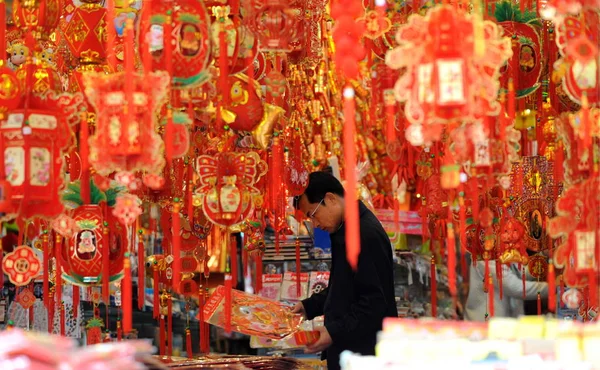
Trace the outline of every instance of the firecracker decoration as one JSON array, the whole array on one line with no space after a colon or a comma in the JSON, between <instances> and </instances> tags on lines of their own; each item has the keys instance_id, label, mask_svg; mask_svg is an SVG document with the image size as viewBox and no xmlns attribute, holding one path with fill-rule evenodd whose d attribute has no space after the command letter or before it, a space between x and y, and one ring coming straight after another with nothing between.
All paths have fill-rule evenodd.
<instances>
[{"instance_id":1,"label":"firecracker decoration","mask_svg":"<svg viewBox=\"0 0 600 370\"><path fill-rule=\"evenodd\" d=\"M11 283L17 286L24 286L29 284L31 280L37 277L42 265L34 251L29 246L19 246L13 250L13 252L7 254L3 259L3 271L8 277Z\"/></svg>"},{"instance_id":2,"label":"firecracker decoration","mask_svg":"<svg viewBox=\"0 0 600 370\"><path fill-rule=\"evenodd\" d=\"M464 122L473 122L479 117L498 114L500 109L497 99L499 87L498 79L500 68L512 54L510 39L503 37L501 29L491 21L483 21L449 6L439 6L430 10L425 17L414 15L410 17L407 24L399 28L397 36L399 46L386 54L386 64L394 69L406 68L406 72L400 77L395 86L396 99L401 102L406 102L405 110L406 118L411 124L406 130L406 137L414 146L439 140L442 131L435 125L459 119ZM480 35L475 34L479 30Z\"/></svg>"},{"instance_id":3,"label":"firecracker decoration","mask_svg":"<svg viewBox=\"0 0 600 370\"><path fill-rule=\"evenodd\" d=\"M260 192L253 186L266 172L266 162L260 159L257 153L249 152L244 154L230 153L219 153L216 157L206 156L199 156L196 169L200 177L200 185L195 191L201 198L201 206L207 218L217 225L229 227L243 222L253 209L254 205L254 199Z\"/></svg>"},{"instance_id":4,"label":"firecracker decoration","mask_svg":"<svg viewBox=\"0 0 600 370\"><path fill-rule=\"evenodd\" d=\"M95 108L97 115L97 122L96 133L90 139L90 163L99 174L107 175L114 171L144 171L155 174L159 174L165 163L162 153L163 141L156 132L155 110L166 94L169 81L169 75L163 72L153 72L146 75L136 74L127 80L124 72L107 76L98 74L88 74L84 75L85 92L89 101ZM127 112L123 104L127 97L127 90L133 95L132 103L134 107L133 112Z\"/></svg>"}]
</instances>

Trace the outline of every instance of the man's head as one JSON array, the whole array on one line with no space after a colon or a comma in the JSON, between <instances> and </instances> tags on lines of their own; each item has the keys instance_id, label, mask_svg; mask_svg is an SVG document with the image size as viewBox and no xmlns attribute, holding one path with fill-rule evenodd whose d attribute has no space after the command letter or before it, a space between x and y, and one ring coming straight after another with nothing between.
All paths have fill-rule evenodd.
<instances>
[{"instance_id":1,"label":"man's head","mask_svg":"<svg viewBox=\"0 0 600 370\"><path fill-rule=\"evenodd\" d=\"M331 233L335 232L341 224L344 218L345 207L344 198L344 189L340 181L331 174L326 172L314 172L309 175L309 183L303 194L295 199L295 207L300 210L313 221L314 226Z\"/></svg>"}]
</instances>

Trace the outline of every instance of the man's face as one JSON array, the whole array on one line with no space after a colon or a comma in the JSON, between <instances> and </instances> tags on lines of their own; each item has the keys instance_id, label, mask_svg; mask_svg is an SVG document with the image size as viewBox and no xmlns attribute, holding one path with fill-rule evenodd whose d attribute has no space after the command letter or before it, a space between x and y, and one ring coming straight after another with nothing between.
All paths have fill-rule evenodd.
<instances>
[{"instance_id":1,"label":"man's face","mask_svg":"<svg viewBox=\"0 0 600 370\"><path fill-rule=\"evenodd\" d=\"M308 217L312 220L314 226L330 233L337 231L344 217L344 209L343 198L337 196L331 193L327 193L323 199L316 203L310 203L308 199L305 195L302 195L299 201L299 209Z\"/></svg>"}]
</instances>

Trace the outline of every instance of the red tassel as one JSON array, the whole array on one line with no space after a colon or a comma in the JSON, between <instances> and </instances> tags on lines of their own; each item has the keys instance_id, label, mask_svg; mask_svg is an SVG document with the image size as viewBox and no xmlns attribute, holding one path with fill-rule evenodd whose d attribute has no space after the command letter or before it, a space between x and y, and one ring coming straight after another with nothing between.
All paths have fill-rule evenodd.
<instances>
[{"instance_id":1,"label":"red tassel","mask_svg":"<svg viewBox=\"0 0 600 370\"><path fill-rule=\"evenodd\" d=\"M75 320L76 321L77 321L78 313L80 302L80 289L77 285L72 285L73 305L73 316Z\"/></svg>"},{"instance_id":2,"label":"red tassel","mask_svg":"<svg viewBox=\"0 0 600 370\"><path fill-rule=\"evenodd\" d=\"M345 208L345 222L346 250L348 262L354 270L356 270L360 251L360 236L358 206L357 196L356 149L354 141L355 135L355 103L354 99L355 91L350 87L344 88L344 101L343 105L344 123L343 141L344 151L344 161L346 165L345 174L346 185L345 186L345 199L347 200Z\"/></svg>"},{"instance_id":3,"label":"red tassel","mask_svg":"<svg viewBox=\"0 0 600 370\"><path fill-rule=\"evenodd\" d=\"M204 315L204 288L200 286L199 295L199 327L200 343L199 341L200 347L200 353L204 354L205 353L204 349L206 346L207 337L205 335L204 330L205 324L206 326Z\"/></svg>"},{"instance_id":4,"label":"red tassel","mask_svg":"<svg viewBox=\"0 0 600 370\"><path fill-rule=\"evenodd\" d=\"M459 211L460 233L459 231L460 238L461 258L460 260L461 274L464 280L468 276L466 260L467 249L466 226L466 207L464 203L464 188L461 183L460 188L459 197Z\"/></svg>"},{"instance_id":5,"label":"red tassel","mask_svg":"<svg viewBox=\"0 0 600 370\"><path fill-rule=\"evenodd\" d=\"M62 236L57 234L55 239L57 248L56 246L55 260L56 264L55 279L55 290L56 302L58 306L60 315L60 335L64 335L64 309L62 303L62 270L61 261L62 263L61 255L62 257L63 240Z\"/></svg>"},{"instance_id":6,"label":"red tassel","mask_svg":"<svg viewBox=\"0 0 600 370\"><path fill-rule=\"evenodd\" d=\"M134 122L135 109L134 108L134 82L135 64L134 37L133 19L127 19L124 32L125 40L125 56L124 60L125 66L125 90L127 122ZM129 137L129 130L124 128L121 132L121 141L120 145L123 153L127 153L129 149L130 145L128 137Z\"/></svg>"},{"instance_id":7,"label":"red tassel","mask_svg":"<svg viewBox=\"0 0 600 370\"><path fill-rule=\"evenodd\" d=\"M204 332L203 332L205 340L204 342L205 346L203 353L209 354L210 350L210 327L209 325L205 323L204 328ZM204 301L206 302L208 299L208 290L206 289L204 293Z\"/></svg>"},{"instance_id":8,"label":"red tassel","mask_svg":"<svg viewBox=\"0 0 600 370\"><path fill-rule=\"evenodd\" d=\"M301 273L302 267L301 269L300 252L300 242L298 238L297 237L295 242L296 272L296 285L297 297L301 297Z\"/></svg>"},{"instance_id":9,"label":"red tassel","mask_svg":"<svg viewBox=\"0 0 600 370\"><path fill-rule=\"evenodd\" d=\"M456 279L456 244L455 237L454 228L452 220L453 216L451 208L451 201L452 200L448 199L448 206L447 235L447 256L448 272L449 288L450 294L455 298L457 294Z\"/></svg>"},{"instance_id":10,"label":"red tassel","mask_svg":"<svg viewBox=\"0 0 600 370\"><path fill-rule=\"evenodd\" d=\"M170 294L169 297L167 301L167 333L168 356L172 356L173 354L173 345L172 347L173 341L173 325L172 304L172 297Z\"/></svg>"},{"instance_id":11,"label":"red tassel","mask_svg":"<svg viewBox=\"0 0 600 370\"><path fill-rule=\"evenodd\" d=\"M115 45L116 35L116 31L115 27L106 27L107 35L106 54L108 63L110 67L116 68L117 61L116 60ZM106 23L108 25L114 24L115 12L115 5L114 0L107 0L107 9L105 17Z\"/></svg>"},{"instance_id":12,"label":"red tassel","mask_svg":"<svg viewBox=\"0 0 600 370\"><path fill-rule=\"evenodd\" d=\"M122 341L122 334L123 332L121 322L120 320L117 320L117 341Z\"/></svg>"},{"instance_id":13,"label":"red tassel","mask_svg":"<svg viewBox=\"0 0 600 370\"><path fill-rule=\"evenodd\" d=\"M145 258L144 235L142 229L138 229L138 245L137 249L138 263L138 270L137 268L138 276L138 309L143 310L145 299Z\"/></svg>"},{"instance_id":14,"label":"red tassel","mask_svg":"<svg viewBox=\"0 0 600 370\"><path fill-rule=\"evenodd\" d=\"M560 292L559 303L559 307L562 307L562 298L565 292L565 286L564 277L562 274L560 277Z\"/></svg>"},{"instance_id":15,"label":"red tassel","mask_svg":"<svg viewBox=\"0 0 600 370\"><path fill-rule=\"evenodd\" d=\"M488 302L489 314L489 318L494 317L495 313L494 300L495 291L493 281L492 275L490 273L487 277L488 281L487 280L488 288L488 296L489 304Z\"/></svg>"},{"instance_id":16,"label":"red tassel","mask_svg":"<svg viewBox=\"0 0 600 370\"><path fill-rule=\"evenodd\" d=\"M502 266L499 260L496 260L497 268L497 279L499 290L499 296L500 300L503 300L503 272Z\"/></svg>"},{"instance_id":17,"label":"red tassel","mask_svg":"<svg viewBox=\"0 0 600 370\"><path fill-rule=\"evenodd\" d=\"M254 256L255 261L256 273L256 283L255 294L259 294L262 290L262 283L263 267L261 258L258 254Z\"/></svg>"},{"instance_id":18,"label":"red tassel","mask_svg":"<svg viewBox=\"0 0 600 370\"><path fill-rule=\"evenodd\" d=\"M132 284L131 267L130 254L128 250L125 254L123 262L123 268L124 276L121 285L122 300L123 320L123 330L127 333L131 332L132 328ZM129 236L130 238L133 236Z\"/></svg>"},{"instance_id":19,"label":"red tassel","mask_svg":"<svg viewBox=\"0 0 600 370\"><path fill-rule=\"evenodd\" d=\"M433 255L431 258L430 268L431 282L430 286L431 290L431 309L432 317L435 318L437 317L437 278L435 258Z\"/></svg>"},{"instance_id":20,"label":"red tassel","mask_svg":"<svg viewBox=\"0 0 600 370\"><path fill-rule=\"evenodd\" d=\"M225 292L225 329L226 334L231 332L231 326L232 304L232 279L230 273L226 272L224 280Z\"/></svg>"},{"instance_id":21,"label":"red tassel","mask_svg":"<svg viewBox=\"0 0 600 370\"><path fill-rule=\"evenodd\" d=\"M173 203L172 220L172 253L173 257L172 268L173 273L172 280L173 284L172 284L175 291L178 291L181 279L181 239L180 235L181 225L180 214L181 204L177 198L175 198Z\"/></svg>"},{"instance_id":22,"label":"red tassel","mask_svg":"<svg viewBox=\"0 0 600 370\"><path fill-rule=\"evenodd\" d=\"M537 294L537 314L539 317L542 313L542 311L541 296L539 292Z\"/></svg>"},{"instance_id":23,"label":"red tassel","mask_svg":"<svg viewBox=\"0 0 600 370\"><path fill-rule=\"evenodd\" d=\"M396 121L396 115L395 110L396 102L394 98L393 102L385 102L386 126L386 142L389 143L395 142L397 138ZM385 96L384 99L385 101Z\"/></svg>"},{"instance_id":24,"label":"red tassel","mask_svg":"<svg viewBox=\"0 0 600 370\"><path fill-rule=\"evenodd\" d=\"M228 83L228 78L229 74L228 67L228 48L226 38L226 31L222 28L219 34L219 56L218 60L219 64L219 78L218 82L220 91L224 92L222 95L222 104L226 106L228 105L230 98L229 93L224 93L229 91L227 87Z\"/></svg>"},{"instance_id":25,"label":"red tassel","mask_svg":"<svg viewBox=\"0 0 600 370\"><path fill-rule=\"evenodd\" d=\"M160 315L159 320L159 353L161 356L165 356L165 352L166 348L165 344L166 340L165 336L166 332L165 327L165 319L163 315Z\"/></svg>"},{"instance_id":26,"label":"red tassel","mask_svg":"<svg viewBox=\"0 0 600 370\"><path fill-rule=\"evenodd\" d=\"M194 214L193 197L194 177L193 161L190 159L187 168L187 214L189 225L194 225Z\"/></svg>"},{"instance_id":27,"label":"red tassel","mask_svg":"<svg viewBox=\"0 0 600 370\"><path fill-rule=\"evenodd\" d=\"M228 241L230 245L230 260L231 264L232 286L235 288L239 280L238 275L238 265L237 246L237 242L236 238L229 233L227 233Z\"/></svg>"},{"instance_id":28,"label":"red tassel","mask_svg":"<svg viewBox=\"0 0 600 370\"><path fill-rule=\"evenodd\" d=\"M471 197L470 195L471 200L472 216L474 224L478 223L479 219L479 186L478 181L476 177L472 177L469 182L470 182Z\"/></svg>"},{"instance_id":29,"label":"red tassel","mask_svg":"<svg viewBox=\"0 0 600 370\"><path fill-rule=\"evenodd\" d=\"M142 61L143 65L144 73L149 74L152 70L152 55L150 52L150 46L145 38L142 45ZM152 13L152 0L145 0L143 3L143 8L142 17L143 19L141 23L144 24L148 24L150 16ZM144 34L148 35L149 29L139 30Z\"/></svg>"},{"instance_id":30,"label":"red tassel","mask_svg":"<svg viewBox=\"0 0 600 370\"><path fill-rule=\"evenodd\" d=\"M47 311L48 313L48 333L52 334L54 331L54 317L56 304L55 300L55 296L52 290L49 294L49 307Z\"/></svg>"},{"instance_id":31,"label":"red tassel","mask_svg":"<svg viewBox=\"0 0 600 370\"><path fill-rule=\"evenodd\" d=\"M490 274L489 261L488 259L485 260L484 277L484 282L483 280L484 286L484 292L489 292L489 286L487 283L487 278L489 275Z\"/></svg>"},{"instance_id":32,"label":"red tassel","mask_svg":"<svg viewBox=\"0 0 600 370\"><path fill-rule=\"evenodd\" d=\"M7 50L6 45L7 38L6 37L6 30L7 26L6 17L6 6L5 2L0 2L0 50ZM42 13L37 13L40 14Z\"/></svg>"},{"instance_id":33,"label":"red tassel","mask_svg":"<svg viewBox=\"0 0 600 370\"><path fill-rule=\"evenodd\" d=\"M49 270L50 266L49 259L49 238L48 231L44 230L42 239L43 257L43 299L44 305L48 311L49 308ZM0 276L2 276L1 280L3 280L3 273L1 269L2 263L2 256L3 252L0 246ZM3 281L0 281L0 287L3 287Z\"/></svg>"},{"instance_id":34,"label":"red tassel","mask_svg":"<svg viewBox=\"0 0 600 370\"><path fill-rule=\"evenodd\" d=\"M103 265L102 280L102 291L103 301L108 305L110 301L109 298L110 294L109 285L109 268L110 264L109 260L110 252L109 242L110 240L108 224L105 222L103 227L102 250L102 261ZM104 212L105 216L108 213Z\"/></svg>"},{"instance_id":35,"label":"red tassel","mask_svg":"<svg viewBox=\"0 0 600 370\"><path fill-rule=\"evenodd\" d=\"M547 279L548 285L548 309L551 313L556 311L556 300L555 271L552 259L550 259L548 269Z\"/></svg>"},{"instance_id":36,"label":"red tassel","mask_svg":"<svg viewBox=\"0 0 600 370\"><path fill-rule=\"evenodd\" d=\"M153 272L153 316L155 319L160 317L160 308L159 293L160 295L159 288L159 270L157 265L155 264L156 265L152 266Z\"/></svg>"},{"instance_id":37,"label":"red tassel","mask_svg":"<svg viewBox=\"0 0 600 370\"><path fill-rule=\"evenodd\" d=\"M87 114L82 113L80 123L80 139L79 143L80 147L81 167L80 192L83 204L88 204L91 202L90 177L88 158L89 156L88 141L88 137L89 131L87 119Z\"/></svg>"},{"instance_id":38,"label":"red tassel","mask_svg":"<svg viewBox=\"0 0 600 370\"><path fill-rule=\"evenodd\" d=\"M186 347L187 357L188 359L192 359L193 357L192 347L192 343L191 332L189 328L186 328L185 333L186 331Z\"/></svg>"},{"instance_id":39,"label":"red tassel","mask_svg":"<svg viewBox=\"0 0 600 370\"><path fill-rule=\"evenodd\" d=\"M508 83L508 114L510 121L510 122L514 122L516 115L516 95L515 90L514 83L512 79L510 79Z\"/></svg>"}]
</instances>

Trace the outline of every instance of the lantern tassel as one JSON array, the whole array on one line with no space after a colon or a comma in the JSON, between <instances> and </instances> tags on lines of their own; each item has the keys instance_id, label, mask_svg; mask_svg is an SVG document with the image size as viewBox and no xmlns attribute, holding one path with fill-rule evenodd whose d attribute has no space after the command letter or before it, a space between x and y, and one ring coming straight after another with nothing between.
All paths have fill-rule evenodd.
<instances>
[{"instance_id":1,"label":"lantern tassel","mask_svg":"<svg viewBox=\"0 0 600 370\"><path fill-rule=\"evenodd\" d=\"M556 294L555 271L553 261L551 258L548 265L547 283L548 281L548 309L551 313L556 311Z\"/></svg>"},{"instance_id":2,"label":"lantern tassel","mask_svg":"<svg viewBox=\"0 0 600 370\"><path fill-rule=\"evenodd\" d=\"M432 255L430 265L430 272L431 278L430 276L431 284L430 282L431 296L431 314L433 318L437 318L437 276L436 267L435 256Z\"/></svg>"},{"instance_id":3,"label":"lantern tassel","mask_svg":"<svg viewBox=\"0 0 600 370\"><path fill-rule=\"evenodd\" d=\"M158 267L155 263L153 267L152 265L153 273L153 316L155 319L160 318L160 312L159 289L159 269Z\"/></svg>"},{"instance_id":4,"label":"lantern tassel","mask_svg":"<svg viewBox=\"0 0 600 370\"><path fill-rule=\"evenodd\" d=\"M144 270L145 262L145 256L144 235L144 231L140 228L138 231L138 241L137 248L138 266L137 270L138 274L138 309L143 310L145 299L145 268Z\"/></svg>"},{"instance_id":5,"label":"lantern tassel","mask_svg":"<svg viewBox=\"0 0 600 370\"><path fill-rule=\"evenodd\" d=\"M204 315L204 288L201 286L199 290L199 306L198 311L199 309L199 331L200 339L199 343L200 347L200 353L204 354L205 343L207 339L204 333L205 320Z\"/></svg>"},{"instance_id":6,"label":"lantern tassel","mask_svg":"<svg viewBox=\"0 0 600 370\"><path fill-rule=\"evenodd\" d=\"M447 237L447 258L448 270L449 290L453 298L456 298L457 294L456 277L456 245L454 227L452 220L452 210L450 206L451 202L449 198L448 204Z\"/></svg>"},{"instance_id":7,"label":"lantern tassel","mask_svg":"<svg viewBox=\"0 0 600 370\"><path fill-rule=\"evenodd\" d=\"M524 301L526 298L526 280L525 267L522 267L522 297Z\"/></svg>"},{"instance_id":8,"label":"lantern tassel","mask_svg":"<svg viewBox=\"0 0 600 370\"><path fill-rule=\"evenodd\" d=\"M102 292L103 300L107 305L109 302L110 295L109 282L109 268L110 264L109 259L110 253L109 240L110 242L109 229L106 221L103 228L102 251L102 261L103 265L102 280Z\"/></svg>"},{"instance_id":9,"label":"lantern tassel","mask_svg":"<svg viewBox=\"0 0 600 370\"><path fill-rule=\"evenodd\" d=\"M345 188L345 198L347 201L345 205L345 233L347 245L347 258L351 267L356 271L360 249L360 233L357 194L356 149L354 140L355 136L355 93L354 89L350 87L346 87L343 94L344 96L343 110L344 118L343 140L344 148L344 160L346 165L345 174L346 185Z\"/></svg>"},{"instance_id":10,"label":"lantern tassel","mask_svg":"<svg viewBox=\"0 0 600 370\"><path fill-rule=\"evenodd\" d=\"M43 299L44 305L48 311L49 308L49 264L49 238L48 231L44 230L42 239L43 257ZM2 249L0 246L0 267L1 269L2 263ZM3 280L0 285L0 287L3 287ZM3 275L3 273L0 269L0 275ZM1 224L0 229L1 231Z\"/></svg>"},{"instance_id":11,"label":"lantern tassel","mask_svg":"<svg viewBox=\"0 0 600 370\"><path fill-rule=\"evenodd\" d=\"M90 178L89 166L88 159L89 155L88 142L88 137L89 131L87 117L87 113L83 112L85 113L81 113L80 126L79 154L81 159L81 168L80 189L81 197L83 204L89 204L91 201Z\"/></svg>"},{"instance_id":12,"label":"lantern tassel","mask_svg":"<svg viewBox=\"0 0 600 370\"><path fill-rule=\"evenodd\" d=\"M296 291L297 295L296 295L299 299L301 296L301 272L302 268L300 260L300 242L297 236L295 241L296 273Z\"/></svg>"},{"instance_id":13,"label":"lantern tassel","mask_svg":"<svg viewBox=\"0 0 600 370\"><path fill-rule=\"evenodd\" d=\"M494 298L495 292L492 275L491 272L488 276L488 296L489 304L488 302L489 310L489 318L494 317L495 313L494 304Z\"/></svg>"},{"instance_id":14,"label":"lantern tassel","mask_svg":"<svg viewBox=\"0 0 600 370\"><path fill-rule=\"evenodd\" d=\"M541 295L539 291L537 294L537 315L540 316L541 316L542 312Z\"/></svg>"},{"instance_id":15,"label":"lantern tassel","mask_svg":"<svg viewBox=\"0 0 600 370\"><path fill-rule=\"evenodd\" d=\"M165 344L166 340L165 336L166 332L165 327L165 319L164 315L160 315L159 320L159 353L161 356L165 356L165 351L166 349Z\"/></svg>"},{"instance_id":16,"label":"lantern tassel","mask_svg":"<svg viewBox=\"0 0 600 370\"><path fill-rule=\"evenodd\" d=\"M126 333L130 333L132 329L132 287L131 264L129 247L128 250L125 254L123 262L123 271L124 275L121 287L122 293L123 329Z\"/></svg>"},{"instance_id":17,"label":"lantern tassel","mask_svg":"<svg viewBox=\"0 0 600 370\"><path fill-rule=\"evenodd\" d=\"M188 360L193 358L192 346L192 343L191 332L189 327L187 327L185 331L186 335L186 350Z\"/></svg>"},{"instance_id":18,"label":"lantern tassel","mask_svg":"<svg viewBox=\"0 0 600 370\"><path fill-rule=\"evenodd\" d=\"M62 306L62 269L61 265L62 247L62 236L56 233L55 242L56 246L55 259L56 268L55 275L55 291L56 303L58 306L60 313L60 331L61 335L64 335L63 325L64 323L64 316Z\"/></svg>"},{"instance_id":19,"label":"lantern tassel","mask_svg":"<svg viewBox=\"0 0 600 370\"><path fill-rule=\"evenodd\" d=\"M172 219L172 253L173 257L172 268L173 277L172 275L173 286L174 290L178 292L181 279L181 238L180 233L181 227L180 212L181 204L176 197L173 204Z\"/></svg>"},{"instance_id":20,"label":"lantern tassel","mask_svg":"<svg viewBox=\"0 0 600 370\"><path fill-rule=\"evenodd\" d=\"M254 257L256 273L255 290L255 294L259 294L262 290L263 268L262 260L260 256L261 255L255 254Z\"/></svg>"},{"instance_id":21,"label":"lantern tassel","mask_svg":"<svg viewBox=\"0 0 600 370\"><path fill-rule=\"evenodd\" d=\"M121 320L118 319L117 322L117 341L122 341L122 337L123 331L122 327Z\"/></svg>"},{"instance_id":22,"label":"lantern tassel","mask_svg":"<svg viewBox=\"0 0 600 370\"><path fill-rule=\"evenodd\" d=\"M229 262L228 267L226 271L224 279L225 293L225 329L226 334L231 332L231 326L232 304L232 278L229 269Z\"/></svg>"},{"instance_id":23,"label":"lantern tassel","mask_svg":"<svg viewBox=\"0 0 600 370\"><path fill-rule=\"evenodd\" d=\"M77 285L72 285L72 293L73 299L72 297L73 304L72 302L73 312L73 317L77 322L79 308L80 302L80 287L76 286Z\"/></svg>"},{"instance_id":24,"label":"lantern tassel","mask_svg":"<svg viewBox=\"0 0 600 370\"><path fill-rule=\"evenodd\" d=\"M173 356L173 326L172 303L172 297L170 294L167 303L167 340L168 356Z\"/></svg>"}]
</instances>

